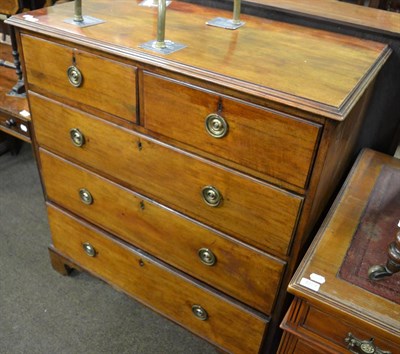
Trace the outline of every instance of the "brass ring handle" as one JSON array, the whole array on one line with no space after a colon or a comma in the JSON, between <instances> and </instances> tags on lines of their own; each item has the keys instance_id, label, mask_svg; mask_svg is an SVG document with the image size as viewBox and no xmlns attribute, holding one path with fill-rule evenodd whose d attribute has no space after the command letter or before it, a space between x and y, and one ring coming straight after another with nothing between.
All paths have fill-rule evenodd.
<instances>
[{"instance_id":1,"label":"brass ring handle","mask_svg":"<svg viewBox=\"0 0 400 354\"><path fill-rule=\"evenodd\" d=\"M97 253L95 249L89 242L86 242L82 244L83 249L87 255L91 257L95 257Z\"/></svg>"},{"instance_id":2,"label":"brass ring handle","mask_svg":"<svg viewBox=\"0 0 400 354\"><path fill-rule=\"evenodd\" d=\"M212 251L206 248L200 248L198 251L199 259L200 257L201 262L208 266L211 266L215 265L216 262L216 258Z\"/></svg>"},{"instance_id":3,"label":"brass ring handle","mask_svg":"<svg viewBox=\"0 0 400 354\"><path fill-rule=\"evenodd\" d=\"M192 312L197 319L204 321L208 319L208 314L207 312L202 306L198 305L193 305L192 308Z\"/></svg>"},{"instance_id":4,"label":"brass ring handle","mask_svg":"<svg viewBox=\"0 0 400 354\"><path fill-rule=\"evenodd\" d=\"M352 335L352 333L348 333L347 337L345 339L346 344L347 342L347 347L350 351L351 352L357 354L391 354L391 352L382 350L375 345L374 342L374 338L372 338L368 340L361 340Z\"/></svg>"},{"instance_id":5,"label":"brass ring handle","mask_svg":"<svg viewBox=\"0 0 400 354\"><path fill-rule=\"evenodd\" d=\"M78 147L82 147L85 143L85 137L80 131L78 128L74 128L70 130L70 137L73 144Z\"/></svg>"},{"instance_id":6,"label":"brass ring handle","mask_svg":"<svg viewBox=\"0 0 400 354\"><path fill-rule=\"evenodd\" d=\"M208 115L205 120L205 126L207 133L211 136L215 138L221 138L227 135L228 131L228 125L224 118L221 116L217 114L213 113Z\"/></svg>"},{"instance_id":7,"label":"brass ring handle","mask_svg":"<svg viewBox=\"0 0 400 354\"><path fill-rule=\"evenodd\" d=\"M83 81L83 76L80 70L75 66L71 66L67 69L67 73L68 79L72 86L77 87L77 88L80 87Z\"/></svg>"},{"instance_id":8,"label":"brass ring handle","mask_svg":"<svg viewBox=\"0 0 400 354\"><path fill-rule=\"evenodd\" d=\"M219 191L219 190L212 186L206 186L202 188L202 196L205 203L210 206L214 207L218 207L221 203L223 199L222 195Z\"/></svg>"},{"instance_id":9,"label":"brass ring handle","mask_svg":"<svg viewBox=\"0 0 400 354\"><path fill-rule=\"evenodd\" d=\"M94 200L91 194L87 189L83 188L79 190L79 195L82 202L87 205L91 205L92 204Z\"/></svg>"}]
</instances>

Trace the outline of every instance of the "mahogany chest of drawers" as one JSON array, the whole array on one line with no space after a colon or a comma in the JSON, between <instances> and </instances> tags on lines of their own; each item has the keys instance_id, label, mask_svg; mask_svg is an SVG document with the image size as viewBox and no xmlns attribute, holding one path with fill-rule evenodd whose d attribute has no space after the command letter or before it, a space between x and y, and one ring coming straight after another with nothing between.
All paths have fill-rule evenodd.
<instances>
[{"instance_id":1,"label":"mahogany chest of drawers","mask_svg":"<svg viewBox=\"0 0 400 354\"><path fill-rule=\"evenodd\" d=\"M84 7L87 14L106 21L95 26L83 28L63 22L73 14L73 4L65 4L13 17L8 22L16 27L24 62L34 134L34 143L47 203L52 237L50 252L53 266L61 272L66 272L65 266L87 270L225 351L235 353L272 352L286 296L286 286L294 270L302 247L349 165L375 79L391 52L387 45L244 15L246 25L235 32L205 26L207 19L217 16L230 16L227 12L174 1L167 9L167 38L185 44L186 48L168 55L154 53L139 46L155 37L156 10L124 1L87 0Z\"/></svg>"},{"instance_id":2,"label":"mahogany chest of drawers","mask_svg":"<svg viewBox=\"0 0 400 354\"><path fill-rule=\"evenodd\" d=\"M400 160L366 148L361 154L317 235L289 285L289 292L296 296L281 325L284 330L279 353L345 353L400 354L400 273L376 280L369 279L370 270L386 264L389 257L388 246L395 247L396 232L399 233Z\"/></svg>"}]
</instances>

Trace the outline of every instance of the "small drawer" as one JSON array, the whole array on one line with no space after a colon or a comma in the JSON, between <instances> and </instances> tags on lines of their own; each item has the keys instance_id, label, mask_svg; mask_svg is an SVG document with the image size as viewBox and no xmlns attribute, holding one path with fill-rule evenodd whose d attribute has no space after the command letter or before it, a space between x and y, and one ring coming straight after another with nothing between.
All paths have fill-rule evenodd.
<instances>
[{"instance_id":1,"label":"small drawer","mask_svg":"<svg viewBox=\"0 0 400 354\"><path fill-rule=\"evenodd\" d=\"M219 157L248 168L259 173L264 174L302 188L306 187L321 129L320 125L275 113L259 106L251 105L199 88L182 84L176 81L148 73L143 74L143 96L141 112L144 126L150 130Z\"/></svg>"},{"instance_id":2,"label":"small drawer","mask_svg":"<svg viewBox=\"0 0 400 354\"><path fill-rule=\"evenodd\" d=\"M389 339L382 336L382 331L378 335L376 327L372 326L369 328L361 328L356 317L355 320L343 318L338 318L338 316L320 310L313 306L309 306L307 311L303 310L306 315L301 325L308 332L328 340L334 345L343 348L347 348L348 344L346 340L354 339L355 345L354 350L358 352L359 346L356 344L360 341L369 342L373 337L375 345L384 351L389 351L393 354L400 354L400 341L399 337L395 338L395 342L393 342ZM372 350L370 346L367 342L365 345L365 352L374 352L366 350ZM351 352L346 349L344 353ZM302 306L306 306L304 303Z\"/></svg>"},{"instance_id":3,"label":"small drawer","mask_svg":"<svg viewBox=\"0 0 400 354\"><path fill-rule=\"evenodd\" d=\"M276 259L205 227L169 209L106 180L90 172L59 158L41 149L40 158L46 192L49 199L118 236L151 254L251 306L267 314L271 313L284 268L284 263Z\"/></svg>"},{"instance_id":4,"label":"small drawer","mask_svg":"<svg viewBox=\"0 0 400 354\"><path fill-rule=\"evenodd\" d=\"M30 140L31 132L30 125L31 121L30 120L9 116L11 115L4 114L0 111L0 130L4 131L9 134Z\"/></svg>"},{"instance_id":5,"label":"small drawer","mask_svg":"<svg viewBox=\"0 0 400 354\"><path fill-rule=\"evenodd\" d=\"M124 291L146 305L188 329L203 338L233 353L258 353L262 340L264 332L268 324L267 318L254 312L203 286L181 273L177 273L169 267L148 256L141 251L128 246L81 221L49 205L48 209L50 225L54 247L61 253L85 269Z\"/></svg>"},{"instance_id":6,"label":"small drawer","mask_svg":"<svg viewBox=\"0 0 400 354\"><path fill-rule=\"evenodd\" d=\"M116 178L121 183L172 208L199 220L214 228L231 235L256 247L280 256L286 255L295 229L303 198L192 155L78 111L70 109L53 101L44 100L38 96L31 95L31 107L36 137L39 145L46 147L52 151L89 166L104 175ZM82 146L76 146L81 141Z\"/></svg>"},{"instance_id":7,"label":"small drawer","mask_svg":"<svg viewBox=\"0 0 400 354\"><path fill-rule=\"evenodd\" d=\"M25 65L27 69L26 74L30 90L34 91L38 89L76 102L80 105L86 105L127 120L136 123L136 68L125 64L121 63L83 51L26 35L22 35L21 39L24 53Z\"/></svg>"}]
</instances>

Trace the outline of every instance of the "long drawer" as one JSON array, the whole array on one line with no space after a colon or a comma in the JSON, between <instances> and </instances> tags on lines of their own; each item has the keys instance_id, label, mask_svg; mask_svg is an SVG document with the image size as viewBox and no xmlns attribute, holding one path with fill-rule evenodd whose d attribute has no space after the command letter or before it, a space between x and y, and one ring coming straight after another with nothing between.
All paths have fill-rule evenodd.
<instances>
[{"instance_id":1,"label":"long drawer","mask_svg":"<svg viewBox=\"0 0 400 354\"><path fill-rule=\"evenodd\" d=\"M115 234L134 245L234 297L265 313L270 314L272 309L285 264L279 260L222 235L156 203L106 180L92 173L42 150L40 150L40 157L46 192L49 199L90 221ZM88 199L81 195L83 189Z\"/></svg>"},{"instance_id":2,"label":"long drawer","mask_svg":"<svg viewBox=\"0 0 400 354\"><path fill-rule=\"evenodd\" d=\"M25 65L27 70L26 75L30 89L38 89L75 101L77 105L86 105L127 120L136 123L136 91L136 67L121 63L80 50L71 47L55 44L48 41L32 37L28 35L22 35L21 39L23 46Z\"/></svg>"},{"instance_id":3,"label":"long drawer","mask_svg":"<svg viewBox=\"0 0 400 354\"><path fill-rule=\"evenodd\" d=\"M229 234L256 247L282 257L287 254L302 204L303 198L260 181L156 141L79 111L35 95L31 93L30 97L36 137L39 144L56 153L83 164L114 178L129 187L221 231ZM83 146L77 147L71 140L71 133L74 138L79 135Z\"/></svg>"},{"instance_id":4,"label":"long drawer","mask_svg":"<svg viewBox=\"0 0 400 354\"><path fill-rule=\"evenodd\" d=\"M235 303L217 293L213 292L181 274L176 272L143 253L116 240L83 222L49 205L48 211L53 243L57 250L87 270L126 292L153 309L185 327L196 334L225 349L234 353L257 353L262 340L263 334L268 324L267 318Z\"/></svg>"},{"instance_id":5,"label":"long drawer","mask_svg":"<svg viewBox=\"0 0 400 354\"><path fill-rule=\"evenodd\" d=\"M206 152L244 166L250 169L300 187L305 189L311 169L321 130L321 125L296 118L287 116L253 105L193 86L185 85L164 77L145 72L142 81L142 96L141 119L145 127L152 131L184 143Z\"/></svg>"}]
</instances>

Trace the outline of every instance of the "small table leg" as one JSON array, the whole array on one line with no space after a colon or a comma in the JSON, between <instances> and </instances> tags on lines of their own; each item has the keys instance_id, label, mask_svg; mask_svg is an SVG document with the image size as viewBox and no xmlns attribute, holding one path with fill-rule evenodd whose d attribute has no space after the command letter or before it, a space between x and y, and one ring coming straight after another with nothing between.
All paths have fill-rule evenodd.
<instances>
[{"instance_id":1,"label":"small table leg","mask_svg":"<svg viewBox=\"0 0 400 354\"><path fill-rule=\"evenodd\" d=\"M14 60L14 64L16 68L17 82L9 93L9 95L14 96L18 96L25 97L25 91L26 93L24 82L19 55L16 39L15 31L13 27L11 25L10 30L10 34L12 49L12 53Z\"/></svg>"}]
</instances>

